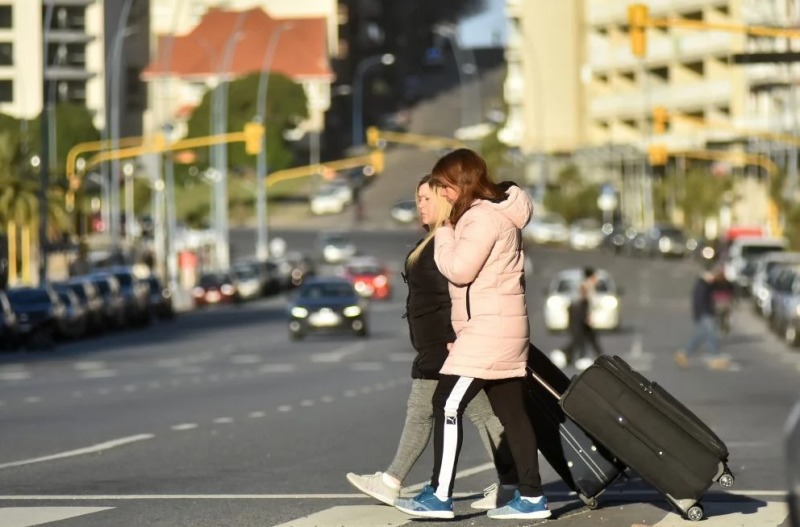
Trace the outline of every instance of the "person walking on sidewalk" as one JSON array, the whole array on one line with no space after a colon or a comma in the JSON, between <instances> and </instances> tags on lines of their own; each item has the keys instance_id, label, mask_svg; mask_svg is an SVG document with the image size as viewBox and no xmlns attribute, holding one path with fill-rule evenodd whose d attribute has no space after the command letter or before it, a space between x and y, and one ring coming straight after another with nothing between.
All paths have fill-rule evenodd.
<instances>
[{"instance_id":1,"label":"person walking on sidewalk","mask_svg":"<svg viewBox=\"0 0 800 527\"><path fill-rule=\"evenodd\" d=\"M524 381L529 343L529 323L525 298L524 260L521 230L530 220L533 204L527 194L514 184L496 184L490 179L485 161L476 153L467 149L458 149L442 157L432 169L432 186L441 188L444 196L453 206L449 221L435 232L434 258L438 269L448 279L452 305L451 318L456 337L444 364L433 396L434 414L434 466L431 480L415 498L395 501L395 508L414 516L433 518L454 518L452 495L457 463L462 443L462 417L467 404L481 392L485 392L503 426L517 469L519 487L510 503L487 512L489 517L500 519L543 519L551 515L542 492L535 433L526 410Z\"/></svg>"},{"instance_id":2,"label":"person walking on sidewalk","mask_svg":"<svg viewBox=\"0 0 800 527\"><path fill-rule=\"evenodd\" d=\"M690 357L696 354L704 343L707 345L708 358L708 366L713 369L727 369L729 365L729 360L721 356L716 329L716 313L713 296L717 275L720 271L705 271L696 279L692 293L692 315L695 326L694 331L685 348L678 350L674 356L675 360L679 367L684 368L689 367Z\"/></svg>"},{"instance_id":3,"label":"person walking on sidewalk","mask_svg":"<svg viewBox=\"0 0 800 527\"><path fill-rule=\"evenodd\" d=\"M345 478L358 490L388 505L394 505L404 480L428 444L433 428L433 408L432 399L439 377L439 372L448 354L447 345L455 340L450 318L451 304L447 281L435 265L433 237L437 229L450 214L451 205L429 186L429 175L422 178L417 187L417 206L420 218L428 233L407 256L403 276L408 286L406 313L411 343L417 354L412 366L412 387L408 398L406 420L394 458L385 471L364 475L348 473ZM518 482L513 458L504 436L502 424L494 413L486 395L481 394L468 404L464 412L477 428L481 439L496 467L500 483L486 489L485 497L471 504L477 509L491 509L511 501Z\"/></svg>"}]
</instances>

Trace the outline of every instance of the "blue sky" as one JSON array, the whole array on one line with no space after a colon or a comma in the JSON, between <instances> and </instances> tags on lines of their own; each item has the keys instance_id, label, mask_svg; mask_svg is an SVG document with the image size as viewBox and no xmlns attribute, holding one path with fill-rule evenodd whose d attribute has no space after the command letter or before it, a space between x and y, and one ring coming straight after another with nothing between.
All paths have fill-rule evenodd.
<instances>
[{"instance_id":1,"label":"blue sky","mask_svg":"<svg viewBox=\"0 0 800 527\"><path fill-rule=\"evenodd\" d=\"M459 24L459 39L462 46L478 48L491 47L503 47L506 41L507 31L507 20L505 14L505 0L485 0L486 8L483 13L462 20Z\"/></svg>"}]
</instances>

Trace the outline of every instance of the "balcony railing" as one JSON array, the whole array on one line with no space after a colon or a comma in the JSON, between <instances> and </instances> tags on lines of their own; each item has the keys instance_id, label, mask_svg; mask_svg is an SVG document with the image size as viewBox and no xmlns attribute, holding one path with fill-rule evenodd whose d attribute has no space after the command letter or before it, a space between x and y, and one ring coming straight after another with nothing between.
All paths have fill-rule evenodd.
<instances>
[{"instance_id":1,"label":"balcony railing","mask_svg":"<svg viewBox=\"0 0 800 527\"><path fill-rule=\"evenodd\" d=\"M594 97L589 103L591 118L602 119L618 118L625 119L639 119L644 112L649 112L653 106L663 106L671 109L687 111L694 111L704 108L709 105L718 105L729 104L733 92L732 83L728 78L721 80L709 81L683 86L670 85L652 89L646 98L640 91Z\"/></svg>"}]
</instances>

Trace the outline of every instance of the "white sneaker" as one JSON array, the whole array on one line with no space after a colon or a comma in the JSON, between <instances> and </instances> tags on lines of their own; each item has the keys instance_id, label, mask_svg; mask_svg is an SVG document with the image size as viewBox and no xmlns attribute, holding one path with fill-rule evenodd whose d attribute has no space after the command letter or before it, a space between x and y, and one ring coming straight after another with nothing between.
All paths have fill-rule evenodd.
<instances>
[{"instance_id":1,"label":"white sneaker","mask_svg":"<svg viewBox=\"0 0 800 527\"><path fill-rule=\"evenodd\" d=\"M518 486L512 485L499 485L495 483L485 489L483 498L470 504L471 508L481 510L489 510L505 506L515 497L515 492Z\"/></svg>"},{"instance_id":2,"label":"white sneaker","mask_svg":"<svg viewBox=\"0 0 800 527\"><path fill-rule=\"evenodd\" d=\"M349 483L353 485L358 490L388 505L393 506L395 501L400 496L400 488L393 488L384 482L382 472L376 472L375 474L369 475L358 475L354 473L348 473L346 477Z\"/></svg>"}]
</instances>

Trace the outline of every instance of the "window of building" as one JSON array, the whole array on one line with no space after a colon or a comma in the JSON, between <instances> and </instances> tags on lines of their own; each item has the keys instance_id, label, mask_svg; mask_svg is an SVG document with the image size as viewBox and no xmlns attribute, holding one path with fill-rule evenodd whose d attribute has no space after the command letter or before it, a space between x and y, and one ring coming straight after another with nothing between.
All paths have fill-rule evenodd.
<instances>
[{"instance_id":1,"label":"window of building","mask_svg":"<svg viewBox=\"0 0 800 527\"><path fill-rule=\"evenodd\" d=\"M0 80L0 103L8 103L13 102L13 80Z\"/></svg>"},{"instance_id":2,"label":"window of building","mask_svg":"<svg viewBox=\"0 0 800 527\"><path fill-rule=\"evenodd\" d=\"M9 42L0 42L0 66L10 66L14 64L13 57L13 44Z\"/></svg>"},{"instance_id":3,"label":"window of building","mask_svg":"<svg viewBox=\"0 0 800 527\"><path fill-rule=\"evenodd\" d=\"M12 5L0 5L0 28L9 29L13 27L12 12Z\"/></svg>"}]
</instances>

